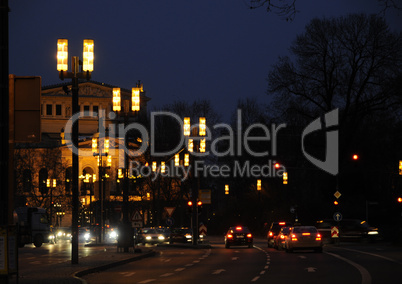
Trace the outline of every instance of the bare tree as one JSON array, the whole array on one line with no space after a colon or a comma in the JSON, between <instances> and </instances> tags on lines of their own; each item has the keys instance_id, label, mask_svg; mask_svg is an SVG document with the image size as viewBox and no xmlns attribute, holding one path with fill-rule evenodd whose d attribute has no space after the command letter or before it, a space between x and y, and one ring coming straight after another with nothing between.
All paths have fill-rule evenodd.
<instances>
[{"instance_id":1,"label":"bare tree","mask_svg":"<svg viewBox=\"0 0 402 284\"><path fill-rule=\"evenodd\" d=\"M270 73L268 78L269 84L268 93L274 96L274 102L273 109L281 114L293 115L310 119L335 108L340 108L342 112L341 121L347 121L357 123L367 116L379 111L389 110L400 107L398 97L399 91L395 88L402 75L402 34L391 33L384 19L374 15L350 15L345 17L326 19L314 19L307 25L305 33L299 35L291 47L291 57L281 57Z\"/></svg>"}]
</instances>

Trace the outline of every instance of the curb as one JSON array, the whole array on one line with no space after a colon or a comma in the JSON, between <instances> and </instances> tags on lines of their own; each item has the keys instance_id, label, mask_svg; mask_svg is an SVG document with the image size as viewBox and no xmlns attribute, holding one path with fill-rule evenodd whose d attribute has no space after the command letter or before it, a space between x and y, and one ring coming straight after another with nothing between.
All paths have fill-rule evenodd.
<instances>
[{"instance_id":1,"label":"curb","mask_svg":"<svg viewBox=\"0 0 402 284\"><path fill-rule=\"evenodd\" d=\"M86 275L101 271L102 271L121 265L153 256L157 253L156 252L152 250L152 251L130 258L115 262L110 263L96 267L85 269L81 271L79 271L73 274L73 277L80 280L81 282L86 283L86 281L85 280L80 278Z\"/></svg>"}]
</instances>

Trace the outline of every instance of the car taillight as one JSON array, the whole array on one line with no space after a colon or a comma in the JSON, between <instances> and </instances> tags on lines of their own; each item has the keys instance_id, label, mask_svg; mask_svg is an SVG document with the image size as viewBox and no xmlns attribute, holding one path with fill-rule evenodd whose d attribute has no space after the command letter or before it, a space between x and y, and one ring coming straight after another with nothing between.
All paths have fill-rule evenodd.
<instances>
[{"instance_id":1,"label":"car taillight","mask_svg":"<svg viewBox=\"0 0 402 284\"><path fill-rule=\"evenodd\" d=\"M281 235L280 238L283 239L286 237L283 235Z\"/></svg>"},{"instance_id":2,"label":"car taillight","mask_svg":"<svg viewBox=\"0 0 402 284\"><path fill-rule=\"evenodd\" d=\"M269 232L269 236L272 237L273 236L273 232Z\"/></svg>"},{"instance_id":3,"label":"car taillight","mask_svg":"<svg viewBox=\"0 0 402 284\"><path fill-rule=\"evenodd\" d=\"M248 239L249 238L252 238L252 234L247 234Z\"/></svg>"},{"instance_id":4,"label":"car taillight","mask_svg":"<svg viewBox=\"0 0 402 284\"><path fill-rule=\"evenodd\" d=\"M317 234L316 237L316 241L320 241L322 239L320 234Z\"/></svg>"},{"instance_id":5,"label":"car taillight","mask_svg":"<svg viewBox=\"0 0 402 284\"><path fill-rule=\"evenodd\" d=\"M285 222L279 222L279 225L285 225L287 223Z\"/></svg>"},{"instance_id":6,"label":"car taillight","mask_svg":"<svg viewBox=\"0 0 402 284\"><path fill-rule=\"evenodd\" d=\"M303 236L310 236L310 233L302 233Z\"/></svg>"},{"instance_id":7,"label":"car taillight","mask_svg":"<svg viewBox=\"0 0 402 284\"><path fill-rule=\"evenodd\" d=\"M236 230L242 230L242 227L238 226L237 228L236 226Z\"/></svg>"},{"instance_id":8,"label":"car taillight","mask_svg":"<svg viewBox=\"0 0 402 284\"><path fill-rule=\"evenodd\" d=\"M297 239L296 235L292 234L291 237L292 242L293 241L297 241Z\"/></svg>"},{"instance_id":9,"label":"car taillight","mask_svg":"<svg viewBox=\"0 0 402 284\"><path fill-rule=\"evenodd\" d=\"M227 238L231 239L229 238L233 238L233 235L232 234L228 234L227 237Z\"/></svg>"}]
</instances>

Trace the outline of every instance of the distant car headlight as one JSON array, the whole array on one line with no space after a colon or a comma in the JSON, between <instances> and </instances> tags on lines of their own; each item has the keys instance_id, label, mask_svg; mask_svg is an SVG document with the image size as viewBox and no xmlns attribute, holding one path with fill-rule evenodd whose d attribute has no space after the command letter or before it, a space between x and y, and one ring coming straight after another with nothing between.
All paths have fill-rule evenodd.
<instances>
[{"instance_id":1,"label":"distant car headlight","mask_svg":"<svg viewBox=\"0 0 402 284\"><path fill-rule=\"evenodd\" d=\"M86 241L90 239L90 233L85 233L84 236L84 238Z\"/></svg>"},{"instance_id":2,"label":"distant car headlight","mask_svg":"<svg viewBox=\"0 0 402 284\"><path fill-rule=\"evenodd\" d=\"M118 234L114 231L112 231L111 233L110 231L109 237L114 239L117 238Z\"/></svg>"},{"instance_id":3,"label":"distant car headlight","mask_svg":"<svg viewBox=\"0 0 402 284\"><path fill-rule=\"evenodd\" d=\"M378 235L378 231L369 231L368 234L371 235Z\"/></svg>"},{"instance_id":4,"label":"distant car headlight","mask_svg":"<svg viewBox=\"0 0 402 284\"><path fill-rule=\"evenodd\" d=\"M166 238L162 235L159 235L158 238L160 240L164 240Z\"/></svg>"},{"instance_id":5,"label":"distant car headlight","mask_svg":"<svg viewBox=\"0 0 402 284\"><path fill-rule=\"evenodd\" d=\"M60 230L57 234L58 237L61 237L64 233L61 231Z\"/></svg>"},{"instance_id":6,"label":"distant car headlight","mask_svg":"<svg viewBox=\"0 0 402 284\"><path fill-rule=\"evenodd\" d=\"M146 240L151 240L153 238L150 236L146 236Z\"/></svg>"},{"instance_id":7,"label":"distant car headlight","mask_svg":"<svg viewBox=\"0 0 402 284\"><path fill-rule=\"evenodd\" d=\"M190 234L186 234L185 237L188 238L188 239L192 237Z\"/></svg>"},{"instance_id":8,"label":"distant car headlight","mask_svg":"<svg viewBox=\"0 0 402 284\"><path fill-rule=\"evenodd\" d=\"M50 235L49 235L48 239L51 240L55 238L56 237L52 234Z\"/></svg>"}]
</instances>

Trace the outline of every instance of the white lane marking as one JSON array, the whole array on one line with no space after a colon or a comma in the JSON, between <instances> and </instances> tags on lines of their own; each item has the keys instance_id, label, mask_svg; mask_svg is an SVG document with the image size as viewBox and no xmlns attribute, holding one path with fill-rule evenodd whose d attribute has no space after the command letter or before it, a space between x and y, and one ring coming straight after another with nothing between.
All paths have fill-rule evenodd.
<instances>
[{"instance_id":1,"label":"white lane marking","mask_svg":"<svg viewBox=\"0 0 402 284\"><path fill-rule=\"evenodd\" d=\"M164 262L168 262L172 260L169 258L170 259L165 259Z\"/></svg>"},{"instance_id":2,"label":"white lane marking","mask_svg":"<svg viewBox=\"0 0 402 284\"><path fill-rule=\"evenodd\" d=\"M253 282L257 281L257 280L261 277L257 276L255 277L250 281Z\"/></svg>"},{"instance_id":3,"label":"white lane marking","mask_svg":"<svg viewBox=\"0 0 402 284\"><path fill-rule=\"evenodd\" d=\"M306 272L316 272L317 268L313 267L309 267L304 269L308 271Z\"/></svg>"},{"instance_id":4,"label":"white lane marking","mask_svg":"<svg viewBox=\"0 0 402 284\"><path fill-rule=\"evenodd\" d=\"M195 265L192 263L184 265L187 267Z\"/></svg>"},{"instance_id":5,"label":"white lane marking","mask_svg":"<svg viewBox=\"0 0 402 284\"><path fill-rule=\"evenodd\" d=\"M238 257L232 257L232 260L238 260L240 258Z\"/></svg>"},{"instance_id":6,"label":"white lane marking","mask_svg":"<svg viewBox=\"0 0 402 284\"><path fill-rule=\"evenodd\" d=\"M302 259L306 259L306 256L300 255L302 256L297 256Z\"/></svg>"},{"instance_id":7,"label":"white lane marking","mask_svg":"<svg viewBox=\"0 0 402 284\"><path fill-rule=\"evenodd\" d=\"M267 264L265 267L264 265L264 269L268 269L269 266Z\"/></svg>"},{"instance_id":8,"label":"white lane marking","mask_svg":"<svg viewBox=\"0 0 402 284\"><path fill-rule=\"evenodd\" d=\"M332 255L332 256L340 259L348 263L358 269L360 273L362 276L362 284L371 284L372 281L370 273L362 266L350 260L333 253L325 252L327 254Z\"/></svg>"},{"instance_id":9,"label":"white lane marking","mask_svg":"<svg viewBox=\"0 0 402 284\"><path fill-rule=\"evenodd\" d=\"M219 270L215 270L212 274L220 274L222 272L227 271L224 269L217 269Z\"/></svg>"},{"instance_id":10,"label":"white lane marking","mask_svg":"<svg viewBox=\"0 0 402 284\"><path fill-rule=\"evenodd\" d=\"M347 248L343 248L339 247L340 249L347 250L355 252L358 252L364 254L370 255L372 256L381 258L389 261L394 262L398 264L402 265L402 263L390 258L380 255L376 254L363 251L352 249Z\"/></svg>"},{"instance_id":11,"label":"white lane marking","mask_svg":"<svg viewBox=\"0 0 402 284\"><path fill-rule=\"evenodd\" d=\"M187 268L177 268L175 271L179 272L185 270Z\"/></svg>"},{"instance_id":12,"label":"white lane marking","mask_svg":"<svg viewBox=\"0 0 402 284\"><path fill-rule=\"evenodd\" d=\"M139 284L144 284L149 283L157 280L155 279L149 279L139 282Z\"/></svg>"},{"instance_id":13,"label":"white lane marking","mask_svg":"<svg viewBox=\"0 0 402 284\"><path fill-rule=\"evenodd\" d=\"M267 271L263 270L260 272L260 275L266 274L264 273Z\"/></svg>"},{"instance_id":14,"label":"white lane marking","mask_svg":"<svg viewBox=\"0 0 402 284\"><path fill-rule=\"evenodd\" d=\"M194 260L193 263L199 263L201 261L199 260Z\"/></svg>"},{"instance_id":15,"label":"white lane marking","mask_svg":"<svg viewBox=\"0 0 402 284\"><path fill-rule=\"evenodd\" d=\"M160 276L161 277L167 277L172 275L175 273L166 273Z\"/></svg>"}]
</instances>

